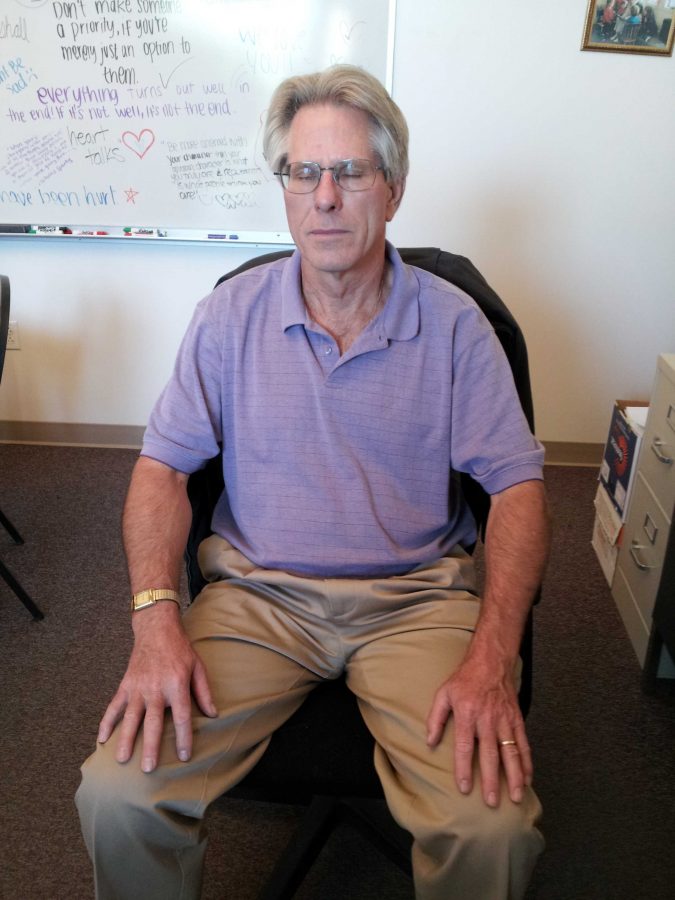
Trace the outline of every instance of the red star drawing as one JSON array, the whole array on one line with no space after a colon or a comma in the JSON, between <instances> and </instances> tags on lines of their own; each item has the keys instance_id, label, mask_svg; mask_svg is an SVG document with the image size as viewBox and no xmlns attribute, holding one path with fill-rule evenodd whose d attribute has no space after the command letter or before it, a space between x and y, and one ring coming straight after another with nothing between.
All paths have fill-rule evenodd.
<instances>
[{"instance_id":1,"label":"red star drawing","mask_svg":"<svg viewBox=\"0 0 675 900\"><path fill-rule=\"evenodd\" d=\"M135 198L140 193L132 188L124 190L125 195L126 193L127 202L135 205Z\"/></svg>"}]
</instances>

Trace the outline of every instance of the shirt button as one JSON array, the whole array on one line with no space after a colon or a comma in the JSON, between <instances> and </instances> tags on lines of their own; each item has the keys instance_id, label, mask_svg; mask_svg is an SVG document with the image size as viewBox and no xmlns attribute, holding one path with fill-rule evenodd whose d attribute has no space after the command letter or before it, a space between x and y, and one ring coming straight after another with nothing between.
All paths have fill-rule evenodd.
<instances>
[{"instance_id":1,"label":"shirt button","mask_svg":"<svg viewBox=\"0 0 675 900\"><path fill-rule=\"evenodd\" d=\"M331 355L332 353L332 346L328 345L330 346L327 346L324 352L325 352L325 355Z\"/></svg>"}]
</instances>

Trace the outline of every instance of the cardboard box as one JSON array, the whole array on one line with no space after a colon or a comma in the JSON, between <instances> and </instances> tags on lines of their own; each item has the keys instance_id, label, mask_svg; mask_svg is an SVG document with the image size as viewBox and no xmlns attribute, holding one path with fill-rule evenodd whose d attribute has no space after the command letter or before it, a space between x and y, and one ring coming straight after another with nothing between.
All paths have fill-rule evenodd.
<instances>
[{"instance_id":1,"label":"cardboard box","mask_svg":"<svg viewBox=\"0 0 675 900\"><path fill-rule=\"evenodd\" d=\"M625 520L641 442L649 404L642 401L625 401L617 400L614 406L606 445L600 470L600 480L620 517L621 521Z\"/></svg>"},{"instance_id":2,"label":"cardboard box","mask_svg":"<svg viewBox=\"0 0 675 900\"><path fill-rule=\"evenodd\" d=\"M619 401L614 404L609 432L599 475L599 482L594 499L595 517L591 543L609 586L612 585L625 520L637 465L638 456L649 404L641 401Z\"/></svg>"},{"instance_id":3,"label":"cardboard box","mask_svg":"<svg viewBox=\"0 0 675 900\"><path fill-rule=\"evenodd\" d=\"M598 484L594 500L594 505L597 519L611 545L616 545L620 543L619 539L622 531L623 521L607 491L602 482Z\"/></svg>"},{"instance_id":4,"label":"cardboard box","mask_svg":"<svg viewBox=\"0 0 675 900\"><path fill-rule=\"evenodd\" d=\"M612 587L613 580L619 549L617 543L612 543L604 530L598 515L595 516L594 525L591 543L599 562L604 575L610 588ZM598 488L604 492L602 487Z\"/></svg>"},{"instance_id":5,"label":"cardboard box","mask_svg":"<svg viewBox=\"0 0 675 900\"><path fill-rule=\"evenodd\" d=\"M602 482L598 484L594 500L594 505L596 513L591 543L606 579L611 588L618 556L623 524L621 517Z\"/></svg>"}]
</instances>

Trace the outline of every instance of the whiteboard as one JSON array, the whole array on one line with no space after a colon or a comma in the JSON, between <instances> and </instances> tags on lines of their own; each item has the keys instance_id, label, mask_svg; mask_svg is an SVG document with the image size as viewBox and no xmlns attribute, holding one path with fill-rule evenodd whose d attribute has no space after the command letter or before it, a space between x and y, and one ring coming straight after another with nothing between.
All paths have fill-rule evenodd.
<instances>
[{"instance_id":1,"label":"whiteboard","mask_svg":"<svg viewBox=\"0 0 675 900\"><path fill-rule=\"evenodd\" d=\"M121 236L125 228L182 239L192 236L273 243L290 241L279 187L262 155L262 126L271 93L282 79L342 62L360 64L391 88L395 0L99 0L2 0L0 31L0 223L73 227L74 233L97 232Z\"/></svg>"}]
</instances>

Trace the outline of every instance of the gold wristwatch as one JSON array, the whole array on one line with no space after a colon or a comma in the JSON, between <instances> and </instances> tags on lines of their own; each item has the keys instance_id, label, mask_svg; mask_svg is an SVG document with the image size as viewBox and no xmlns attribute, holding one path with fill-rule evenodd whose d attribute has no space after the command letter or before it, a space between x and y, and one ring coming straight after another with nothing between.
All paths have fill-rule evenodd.
<instances>
[{"instance_id":1,"label":"gold wristwatch","mask_svg":"<svg viewBox=\"0 0 675 900\"><path fill-rule=\"evenodd\" d=\"M170 600L176 603L180 608L180 597L177 592L169 589L147 589L133 595L131 601L131 608L132 612L141 610L154 605L161 600Z\"/></svg>"}]
</instances>

